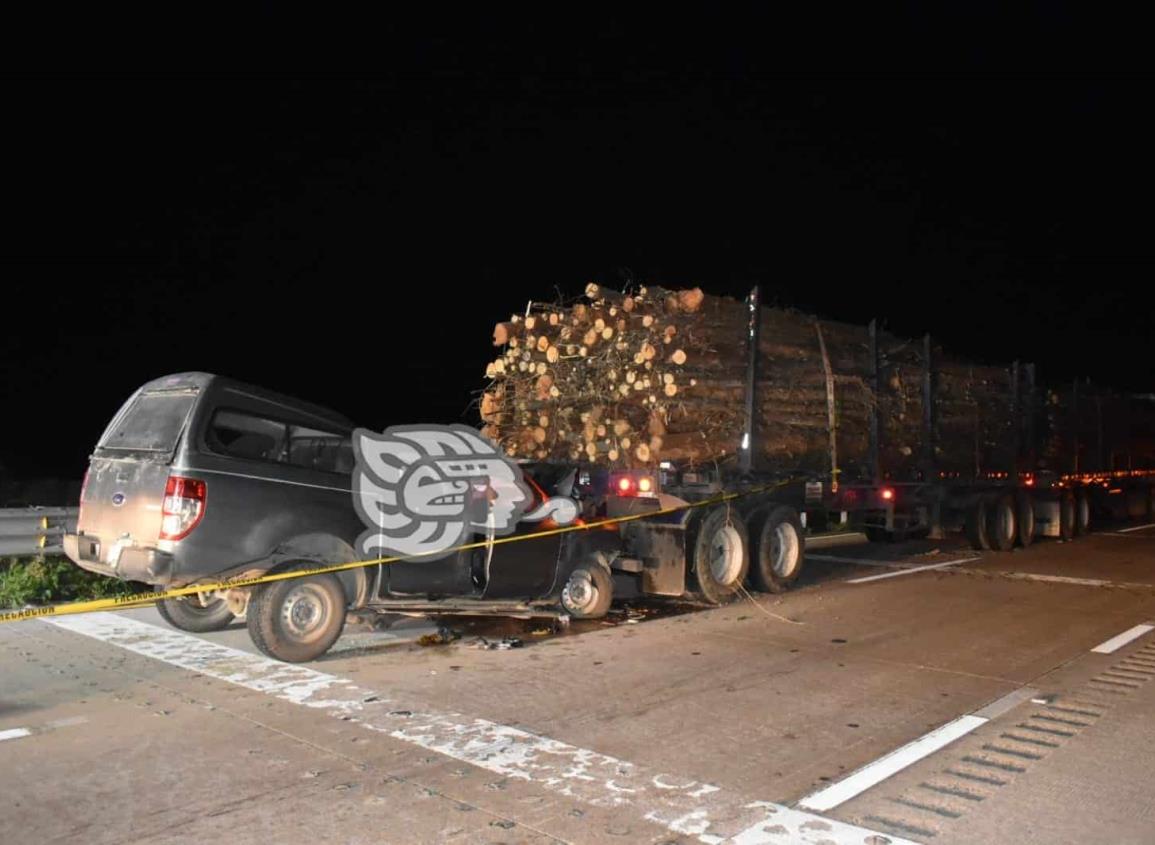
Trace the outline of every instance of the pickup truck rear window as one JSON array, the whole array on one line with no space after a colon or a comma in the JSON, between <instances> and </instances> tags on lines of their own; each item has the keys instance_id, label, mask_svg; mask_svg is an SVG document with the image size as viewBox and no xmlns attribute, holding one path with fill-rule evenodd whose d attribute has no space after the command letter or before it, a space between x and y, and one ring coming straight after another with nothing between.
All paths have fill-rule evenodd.
<instances>
[{"instance_id":1,"label":"pickup truck rear window","mask_svg":"<svg viewBox=\"0 0 1155 845\"><path fill-rule=\"evenodd\" d=\"M99 448L110 449L161 452L171 452L175 448L190 410L197 397L195 392L172 392L145 393L138 396L131 406L109 430Z\"/></svg>"}]
</instances>

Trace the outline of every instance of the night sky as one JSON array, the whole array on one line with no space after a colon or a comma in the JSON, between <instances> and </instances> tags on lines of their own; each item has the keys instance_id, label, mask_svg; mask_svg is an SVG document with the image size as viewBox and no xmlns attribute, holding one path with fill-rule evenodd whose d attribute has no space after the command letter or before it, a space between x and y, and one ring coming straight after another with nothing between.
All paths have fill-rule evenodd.
<instances>
[{"instance_id":1,"label":"night sky","mask_svg":"<svg viewBox=\"0 0 1155 845\"><path fill-rule=\"evenodd\" d=\"M5 281L0 298L0 463L17 476L78 477L108 417L140 383L166 373L195 369L226 374L330 406L377 430L396 423L477 421L470 403L482 383L492 324L536 299L577 296L590 280L614 286L645 282L739 295L759 283L767 300L855 323L878 317L896 334L933 333L949 350L982 361L1036 360L1044 382L1085 376L1127 390L1155 391L1150 361L1154 133L1148 81L1130 76L995 72L800 75L761 68L749 52L716 50L708 58L666 63L644 50L614 63L524 61L497 47L467 55L435 41L375 75L27 77L8 87L5 192L9 211L0 256Z\"/></svg>"}]
</instances>

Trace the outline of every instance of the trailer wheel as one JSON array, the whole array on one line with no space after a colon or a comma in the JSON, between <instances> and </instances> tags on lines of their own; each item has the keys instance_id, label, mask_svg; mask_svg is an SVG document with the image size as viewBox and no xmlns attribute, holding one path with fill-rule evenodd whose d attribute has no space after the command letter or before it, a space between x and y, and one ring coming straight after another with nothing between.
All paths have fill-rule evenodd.
<instances>
[{"instance_id":1,"label":"trailer wheel","mask_svg":"<svg viewBox=\"0 0 1155 845\"><path fill-rule=\"evenodd\" d=\"M1085 490L1079 490L1074 494L1075 500L1075 511L1074 530L1075 536L1084 536L1090 532L1091 517L1090 500Z\"/></svg>"},{"instance_id":2,"label":"trailer wheel","mask_svg":"<svg viewBox=\"0 0 1155 845\"><path fill-rule=\"evenodd\" d=\"M1075 535L1076 507L1074 495L1069 491L1064 491L1061 495L1059 501L1059 515L1060 539L1065 542L1072 541Z\"/></svg>"},{"instance_id":3,"label":"trailer wheel","mask_svg":"<svg viewBox=\"0 0 1155 845\"><path fill-rule=\"evenodd\" d=\"M749 580L752 587L757 590L770 593L781 593L790 587L802 572L804 556L801 521L796 511L789 506L781 506L767 512L756 513L750 521L751 552L750 557Z\"/></svg>"},{"instance_id":4,"label":"trailer wheel","mask_svg":"<svg viewBox=\"0 0 1155 845\"><path fill-rule=\"evenodd\" d=\"M251 639L261 652L275 659L293 663L309 661L321 656L335 643L342 633L346 619L347 601L341 581L331 572L317 575L274 582L258 586L252 594L247 614L247 624Z\"/></svg>"},{"instance_id":5,"label":"trailer wheel","mask_svg":"<svg viewBox=\"0 0 1155 845\"><path fill-rule=\"evenodd\" d=\"M1016 512L1014 498L1010 492L1000 492L991 496L987 503L986 529L989 543L992 549L999 551L1009 551L1014 547L1016 536Z\"/></svg>"},{"instance_id":6,"label":"trailer wheel","mask_svg":"<svg viewBox=\"0 0 1155 845\"><path fill-rule=\"evenodd\" d=\"M613 597L613 581L610 572L597 561L579 565L572 573L563 588L561 599L562 606L571 617L578 619L593 619L605 616L611 605Z\"/></svg>"},{"instance_id":7,"label":"trailer wheel","mask_svg":"<svg viewBox=\"0 0 1155 845\"><path fill-rule=\"evenodd\" d=\"M1015 495L1015 503L1017 527L1016 542L1021 547L1026 548L1033 542L1035 529L1034 504L1030 494L1023 490L1016 490Z\"/></svg>"},{"instance_id":8,"label":"trailer wheel","mask_svg":"<svg viewBox=\"0 0 1155 845\"><path fill-rule=\"evenodd\" d=\"M708 603L721 604L732 598L738 592L747 576L750 562L748 532L740 513L730 506L719 505L707 513L698 526L692 548L692 566L698 589Z\"/></svg>"},{"instance_id":9,"label":"trailer wheel","mask_svg":"<svg viewBox=\"0 0 1155 845\"><path fill-rule=\"evenodd\" d=\"M981 551L989 550L991 546L987 525L988 521L988 510L986 498L982 496L977 496L967 509L965 523L965 533L969 542L973 549Z\"/></svg>"}]
</instances>

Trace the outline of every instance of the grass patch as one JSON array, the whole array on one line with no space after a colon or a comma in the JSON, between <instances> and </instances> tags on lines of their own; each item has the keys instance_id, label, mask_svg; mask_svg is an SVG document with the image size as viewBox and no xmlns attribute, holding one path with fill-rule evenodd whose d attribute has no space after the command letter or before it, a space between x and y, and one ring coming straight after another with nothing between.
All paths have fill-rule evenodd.
<instances>
[{"instance_id":1,"label":"grass patch","mask_svg":"<svg viewBox=\"0 0 1155 845\"><path fill-rule=\"evenodd\" d=\"M124 581L92 573L80 568L67 558L59 556L0 557L0 608L17 608L26 606L109 597L148 590L147 585Z\"/></svg>"}]
</instances>

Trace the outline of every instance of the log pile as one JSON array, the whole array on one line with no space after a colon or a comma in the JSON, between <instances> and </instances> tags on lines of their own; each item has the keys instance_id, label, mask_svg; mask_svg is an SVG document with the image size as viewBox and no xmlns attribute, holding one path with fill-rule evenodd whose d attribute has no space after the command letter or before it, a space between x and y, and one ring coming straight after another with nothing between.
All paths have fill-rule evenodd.
<instances>
[{"instance_id":1,"label":"log pile","mask_svg":"<svg viewBox=\"0 0 1155 845\"><path fill-rule=\"evenodd\" d=\"M488 384L479 401L484 433L514 457L585 462L619 467L649 466L659 461L723 463L734 459L744 432L750 313L744 301L704 294L699 288L674 291L649 286L624 294L591 283L581 301L571 304L532 303L525 313L496 324L492 337L497 353L486 369ZM880 332L877 396L868 329L765 306L760 310L759 377L753 455L759 468L830 470L861 476L870 474L870 417L876 404L879 412L881 462L893 476L911 474L923 456L923 345ZM1008 404L993 394L1006 389L1005 369L949 367L940 374L935 414L943 433L935 436L938 457L973 463L976 437L981 448L1000 441L1000 417L991 410ZM961 441L955 428L969 432Z\"/></svg>"}]
</instances>

